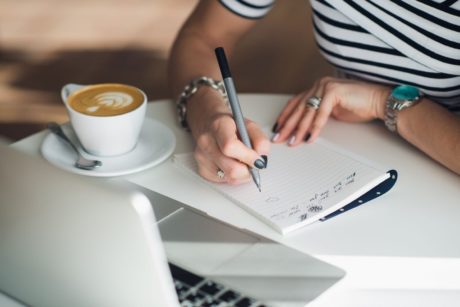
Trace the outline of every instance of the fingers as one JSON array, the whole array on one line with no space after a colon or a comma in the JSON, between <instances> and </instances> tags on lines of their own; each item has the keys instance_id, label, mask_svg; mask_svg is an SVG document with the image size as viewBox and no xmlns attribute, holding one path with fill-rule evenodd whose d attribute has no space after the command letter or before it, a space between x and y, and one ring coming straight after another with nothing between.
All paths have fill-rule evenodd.
<instances>
[{"instance_id":1,"label":"fingers","mask_svg":"<svg viewBox=\"0 0 460 307\"><path fill-rule=\"evenodd\" d=\"M376 118L375 105L382 96L374 94L387 91L387 88L353 80L345 80L326 77L315 83L312 88L297 95L290 99L280 114L273 129L274 135L271 141L277 143L287 141L290 146L295 146L303 142L311 143L315 141L322 130L331 114L342 120L364 121ZM224 112L214 118L211 124L204 125L204 131L197 139L196 158L198 162L200 174L207 179L216 182L240 183L250 180L250 174L247 166L261 168L266 167L268 153L270 149L270 142L256 124L250 121L246 121L247 130L250 137L253 149L249 148L239 140L235 123L231 115ZM310 101L313 96L318 97L320 101Z\"/></svg>"},{"instance_id":2,"label":"fingers","mask_svg":"<svg viewBox=\"0 0 460 307\"><path fill-rule=\"evenodd\" d=\"M260 169L265 168L265 162L262 155L267 155L270 147L270 143L264 133L260 130L256 124L246 119L246 126L249 137L250 137L253 149L251 149L239 140L234 122L232 121L232 129L225 128L223 129L216 129L214 135L218 146L221 152L227 157L229 157L241 162L251 167L255 167ZM230 123L229 125L225 127L230 127Z\"/></svg>"},{"instance_id":3,"label":"fingers","mask_svg":"<svg viewBox=\"0 0 460 307\"><path fill-rule=\"evenodd\" d=\"M315 141L326 123L330 115L335 104L334 97L331 95L326 94L322 99L320 107L314 112L316 113L309 128L310 136L306 143L311 143Z\"/></svg>"},{"instance_id":4,"label":"fingers","mask_svg":"<svg viewBox=\"0 0 460 307\"><path fill-rule=\"evenodd\" d=\"M335 105L338 103L333 91L329 91L328 86L334 79L326 77L315 83L311 89L300 94L291 99L281 113L277 121L278 129L272 138L272 142L278 143L287 141L289 146L295 146L303 142L311 143L315 141L326 123ZM321 100L318 109L308 105L308 100L315 96Z\"/></svg>"},{"instance_id":5,"label":"fingers","mask_svg":"<svg viewBox=\"0 0 460 307\"><path fill-rule=\"evenodd\" d=\"M311 137L310 127L315 117L316 113L315 109L309 108L307 107L303 116L298 123L296 128L293 132L288 140L288 144L291 146L295 146L299 144L304 141L305 142L309 141Z\"/></svg>"},{"instance_id":6,"label":"fingers","mask_svg":"<svg viewBox=\"0 0 460 307\"><path fill-rule=\"evenodd\" d=\"M270 151L271 143L266 134L261 130L257 124L247 119L246 124L247 130L249 135L255 152L260 156L268 156Z\"/></svg>"},{"instance_id":7,"label":"fingers","mask_svg":"<svg viewBox=\"0 0 460 307\"><path fill-rule=\"evenodd\" d=\"M249 181L250 178L247 166L232 159L222 155L217 159L214 160L198 147L197 147L195 151L195 158L197 162L198 166L198 173L204 178L210 181L218 183L224 183L237 184ZM223 176L219 176L218 171L222 171Z\"/></svg>"},{"instance_id":8,"label":"fingers","mask_svg":"<svg viewBox=\"0 0 460 307\"><path fill-rule=\"evenodd\" d=\"M307 99L311 96L316 92L319 85L318 83L314 83L316 84L309 90L301 93L290 99L285 107L279 116L276 123L276 131L273 131L274 135L271 140L276 143L280 143L285 141L291 138L299 122L304 115L307 108L305 104Z\"/></svg>"},{"instance_id":9,"label":"fingers","mask_svg":"<svg viewBox=\"0 0 460 307\"><path fill-rule=\"evenodd\" d=\"M231 116L224 116L215 121L208 132L197 137L197 147L195 151L195 158L198 163L198 170L200 175L208 180L215 182L224 182L236 184L250 180L250 174L248 170L248 166L261 169L266 167L267 161L267 157L270 147L270 142L263 132L260 130L256 124L250 121L246 121L247 130L251 140L254 149L249 148L239 140L237 135L236 126ZM221 179L217 174L218 170L222 170L225 175Z\"/></svg>"},{"instance_id":10,"label":"fingers","mask_svg":"<svg viewBox=\"0 0 460 307\"><path fill-rule=\"evenodd\" d=\"M304 102L308 94L305 93L296 98L297 106L293 109L289 115L285 120L280 122L282 126L278 133L278 136L275 136L272 140L275 142L283 142L291 138L297 127L298 123L304 115L306 107Z\"/></svg>"},{"instance_id":11,"label":"fingers","mask_svg":"<svg viewBox=\"0 0 460 307\"><path fill-rule=\"evenodd\" d=\"M277 143L287 141L289 146L295 146L303 142L311 140L311 127L314 122L318 112L315 108L313 108L307 104L309 99L314 96L321 98L323 94L323 87L321 82L317 82L312 89L298 95L295 99L297 103L297 107L291 111L291 113L286 117L280 117L279 121L283 125L277 134L271 140Z\"/></svg>"},{"instance_id":12,"label":"fingers","mask_svg":"<svg viewBox=\"0 0 460 307\"><path fill-rule=\"evenodd\" d=\"M272 132L278 132L278 131L275 127L281 128L284 124L284 123L290 115L298 106L300 100L305 93L301 93L297 95L290 99L280 114L276 122L276 126L274 127L275 129L273 130L277 130Z\"/></svg>"}]
</instances>

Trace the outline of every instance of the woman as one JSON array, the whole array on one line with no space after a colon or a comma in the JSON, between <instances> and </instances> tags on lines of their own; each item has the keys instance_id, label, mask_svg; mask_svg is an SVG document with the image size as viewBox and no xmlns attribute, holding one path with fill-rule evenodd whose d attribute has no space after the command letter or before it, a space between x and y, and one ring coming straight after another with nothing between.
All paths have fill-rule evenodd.
<instances>
[{"instance_id":1,"label":"woman","mask_svg":"<svg viewBox=\"0 0 460 307\"><path fill-rule=\"evenodd\" d=\"M340 78L326 77L316 82L313 87L295 96L287 103L273 127L273 143L286 142L293 147L305 141L310 143L315 141L330 115L340 120L356 122L377 119L384 121L387 127L454 172L460 175L460 117L453 112L460 111L460 1L436 1L432 0L414 1L358 1L311 0L315 37L321 52L329 62L336 66ZM237 184L251 179L246 165L263 168L269 155L270 143L256 124L247 119L247 127L254 149L249 149L238 140L236 127L219 89L220 72L215 59L214 48L222 45L230 55L241 37L262 17L269 12L275 0L204 0L199 3L180 31L173 47L170 59L170 82L175 97L181 93L180 106L184 123L189 127L197 145L195 152L200 174L209 181Z\"/></svg>"}]
</instances>

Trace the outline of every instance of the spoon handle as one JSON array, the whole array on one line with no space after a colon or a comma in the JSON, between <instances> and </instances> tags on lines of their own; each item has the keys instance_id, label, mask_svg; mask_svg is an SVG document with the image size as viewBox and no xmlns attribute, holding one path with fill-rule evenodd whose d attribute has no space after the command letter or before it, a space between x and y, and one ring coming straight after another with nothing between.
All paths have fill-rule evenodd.
<instances>
[{"instance_id":1,"label":"spoon handle","mask_svg":"<svg viewBox=\"0 0 460 307\"><path fill-rule=\"evenodd\" d=\"M77 148L70 140L65 134L60 125L54 122L52 122L47 124L47 128L60 138L65 141L75 150L78 155L79 153L79 152Z\"/></svg>"}]
</instances>

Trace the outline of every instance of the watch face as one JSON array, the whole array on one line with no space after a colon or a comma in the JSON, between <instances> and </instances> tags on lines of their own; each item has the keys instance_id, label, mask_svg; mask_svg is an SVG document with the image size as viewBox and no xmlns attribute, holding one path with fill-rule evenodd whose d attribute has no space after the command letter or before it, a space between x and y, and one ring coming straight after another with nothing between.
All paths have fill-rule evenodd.
<instances>
[{"instance_id":1,"label":"watch face","mask_svg":"<svg viewBox=\"0 0 460 307\"><path fill-rule=\"evenodd\" d=\"M395 87L391 93L394 98L398 100L413 100L417 99L420 95L420 94L419 90L415 87L408 85L402 85Z\"/></svg>"}]
</instances>

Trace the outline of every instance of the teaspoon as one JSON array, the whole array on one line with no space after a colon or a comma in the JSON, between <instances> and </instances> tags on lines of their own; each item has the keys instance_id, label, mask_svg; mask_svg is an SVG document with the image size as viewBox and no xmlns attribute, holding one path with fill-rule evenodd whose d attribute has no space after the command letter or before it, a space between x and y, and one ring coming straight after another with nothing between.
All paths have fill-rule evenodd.
<instances>
[{"instance_id":1,"label":"teaspoon","mask_svg":"<svg viewBox=\"0 0 460 307\"><path fill-rule=\"evenodd\" d=\"M47 124L47 128L53 133L70 145L77 154L78 158L75 162L75 167L86 170L92 170L98 167L102 166L102 162L98 160L92 160L84 158L81 154L77 148L64 133L60 125L56 123L52 122Z\"/></svg>"}]
</instances>

